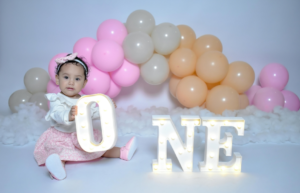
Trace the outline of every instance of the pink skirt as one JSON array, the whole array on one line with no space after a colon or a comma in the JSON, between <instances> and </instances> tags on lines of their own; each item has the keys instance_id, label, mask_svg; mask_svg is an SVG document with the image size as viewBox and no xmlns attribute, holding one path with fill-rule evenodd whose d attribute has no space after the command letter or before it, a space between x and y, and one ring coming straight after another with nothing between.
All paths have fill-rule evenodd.
<instances>
[{"instance_id":1,"label":"pink skirt","mask_svg":"<svg viewBox=\"0 0 300 193\"><path fill-rule=\"evenodd\" d=\"M46 163L45 162L48 156L55 153L59 155L62 161L87 161L99 158L105 153L105 151L89 153L84 151L80 146L78 142L76 132L70 133L66 133L59 131L52 127L50 127L44 132L38 140L36 144L34 152L34 156L39 166ZM94 129L94 136L96 141L100 141L101 137L100 131Z\"/></svg>"}]
</instances>

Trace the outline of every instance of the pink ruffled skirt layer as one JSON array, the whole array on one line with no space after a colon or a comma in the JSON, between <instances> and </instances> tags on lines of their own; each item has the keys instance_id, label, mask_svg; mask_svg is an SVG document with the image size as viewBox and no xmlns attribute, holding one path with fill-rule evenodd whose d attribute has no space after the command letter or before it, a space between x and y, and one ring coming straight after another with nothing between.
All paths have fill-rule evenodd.
<instances>
[{"instance_id":1,"label":"pink ruffled skirt layer","mask_svg":"<svg viewBox=\"0 0 300 193\"><path fill-rule=\"evenodd\" d=\"M43 133L37 142L35 148L34 152L34 156L39 166L46 163L45 162L48 156L55 153L59 155L61 160L66 161L87 161L99 158L105 153L105 151L89 153L84 151L80 146L78 142L76 132L72 133L66 133L59 131L52 127L51 127ZM100 131L94 129L94 136L96 141L100 141L101 137Z\"/></svg>"}]
</instances>

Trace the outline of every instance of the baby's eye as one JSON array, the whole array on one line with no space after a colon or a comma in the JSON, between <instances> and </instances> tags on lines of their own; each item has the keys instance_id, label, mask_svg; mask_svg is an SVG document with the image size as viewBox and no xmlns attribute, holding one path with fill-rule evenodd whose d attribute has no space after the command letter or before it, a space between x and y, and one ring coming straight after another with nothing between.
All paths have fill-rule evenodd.
<instances>
[{"instance_id":1,"label":"baby's eye","mask_svg":"<svg viewBox=\"0 0 300 193\"><path fill-rule=\"evenodd\" d=\"M76 81L80 81L80 78L76 78Z\"/></svg>"},{"instance_id":2,"label":"baby's eye","mask_svg":"<svg viewBox=\"0 0 300 193\"><path fill-rule=\"evenodd\" d=\"M64 79L68 79L68 76L64 76Z\"/></svg>"}]
</instances>

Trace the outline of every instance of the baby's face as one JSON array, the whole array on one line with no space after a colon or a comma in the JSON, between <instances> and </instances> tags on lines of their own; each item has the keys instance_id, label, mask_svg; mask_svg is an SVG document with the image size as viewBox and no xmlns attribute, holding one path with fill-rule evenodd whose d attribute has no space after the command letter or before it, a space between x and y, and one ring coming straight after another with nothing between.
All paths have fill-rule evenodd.
<instances>
[{"instance_id":1,"label":"baby's face","mask_svg":"<svg viewBox=\"0 0 300 193\"><path fill-rule=\"evenodd\" d=\"M62 66L60 70L59 75L56 75L56 83L60 88L63 94L71 98L77 98L81 97L78 94L86 84L88 80L85 80L84 71L83 67L82 66L69 63L67 63Z\"/></svg>"}]
</instances>

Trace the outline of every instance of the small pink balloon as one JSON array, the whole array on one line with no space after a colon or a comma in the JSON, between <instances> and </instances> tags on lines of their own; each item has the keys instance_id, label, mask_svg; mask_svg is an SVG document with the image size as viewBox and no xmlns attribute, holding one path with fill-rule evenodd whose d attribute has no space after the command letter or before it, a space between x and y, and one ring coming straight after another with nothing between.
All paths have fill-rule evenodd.
<instances>
[{"instance_id":1,"label":"small pink balloon","mask_svg":"<svg viewBox=\"0 0 300 193\"><path fill-rule=\"evenodd\" d=\"M259 89L256 93L253 99L253 104L259 109L266 112L271 112L275 106L279 106L283 107L284 105L284 97L282 93L277 89L272 87L266 87Z\"/></svg>"},{"instance_id":2,"label":"small pink balloon","mask_svg":"<svg viewBox=\"0 0 300 193\"><path fill-rule=\"evenodd\" d=\"M287 108L292 111L298 111L300 108L300 102L299 98L296 94L292 92L287 90L284 90L280 92L283 94L284 98L284 107Z\"/></svg>"},{"instance_id":3,"label":"small pink balloon","mask_svg":"<svg viewBox=\"0 0 300 193\"><path fill-rule=\"evenodd\" d=\"M56 58L64 57L69 53L62 53L55 55L50 61L48 67L48 72L52 81L55 82L56 69L57 63L55 61Z\"/></svg>"},{"instance_id":4,"label":"small pink balloon","mask_svg":"<svg viewBox=\"0 0 300 193\"><path fill-rule=\"evenodd\" d=\"M57 83L55 83L51 80L50 80L47 85L47 93L52 93L53 90L57 88L55 87L59 87L55 84Z\"/></svg>"},{"instance_id":5,"label":"small pink balloon","mask_svg":"<svg viewBox=\"0 0 300 193\"><path fill-rule=\"evenodd\" d=\"M105 39L114 41L120 45L122 45L123 41L127 35L127 30L123 23L117 20L113 19L109 19L101 23L97 31L97 38L98 40L102 40Z\"/></svg>"},{"instance_id":6,"label":"small pink balloon","mask_svg":"<svg viewBox=\"0 0 300 193\"><path fill-rule=\"evenodd\" d=\"M75 43L75 44L73 48L73 53L78 53L78 57L82 58L87 65L90 66L92 65L92 61L91 56L93 48L97 41L94 39L89 37L85 37L80 39Z\"/></svg>"},{"instance_id":7,"label":"small pink balloon","mask_svg":"<svg viewBox=\"0 0 300 193\"><path fill-rule=\"evenodd\" d=\"M268 64L268 65L264 67L260 73L259 77L260 85L263 87L271 87L276 88L282 91L287 84L289 79L289 74L287 70L283 65L275 63L271 63L273 64Z\"/></svg>"},{"instance_id":8,"label":"small pink balloon","mask_svg":"<svg viewBox=\"0 0 300 193\"><path fill-rule=\"evenodd\" d=\"M92 61L95 66L96 67L100 70L105 72L109 72L117 70L122 64L124 59L124 53L122 47L118 44L110 40L99 40L95 45L92 52Z\"/></svg>"},{"instance_id":9,"label":"small pink balloon","mask_svg":"<svg viewBox=\"0 0 300 193\"><path fill-rule=\"evenodd\" d=\"M257 85L254 85L249 88L251 89L248 89L245 93L247 96L249 100L249 105L250 105L254 104L252 103L253 99L254 96L257 91L257 90L261 89L261 87Z\"/></svg>"},{"instance_id":10,"label":"small pink balloon","mask_svg":"<svg viewBox=\"0 0 300 193\"><path fill-rule=\"evenodd\" d=\"M110 84L110 77L108 73L100 71L93 66L92 66L89 68L90 72L88 76L88 81L84 88L83 87L82 92L88 95L92 94L96 94L101 93L103 94L107 92L109 88Z\"/></svg>"},{"instance_id":11,"label":"small pink balloon","mask_svg":"<svg viewBox=\"0 0 300 193\"><path fill-rule=\"evenodd\" d=\"M112 80L118 85L122 87L128 87L132 85L139 79L140 73L140 69L138 65L134 64L131 63L126 60L125 59L121 67L117 69L117 70L110 73Z\"/></svg>"},{"instance_id":12,"label":"small pink balloon","mask_svg":"<svg viewBox=\"0 0 300 193\"><path fill-rule=\"evenodd\" d=\"M110 85L110 87L106 94L108 96L111 98L113 98L117 96L120 92L121 91L121 87L119 86L115 83L113 82L115 81L111 80Z\"/></svg>"},{"instance_id":13,"label":"small pink balloon","mask_svg":"<svg viewBox=\"0 0 300 193\"><path fill-rule=\"evenodd\" d=\"M62 91L60 89L58 85L55 89L54 87L54 91L53 89L51 93L55 93L56 94Z\"/></svg>"}]
</instances>

